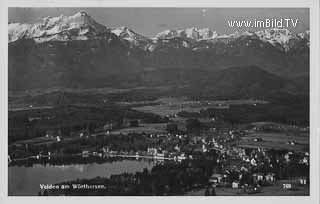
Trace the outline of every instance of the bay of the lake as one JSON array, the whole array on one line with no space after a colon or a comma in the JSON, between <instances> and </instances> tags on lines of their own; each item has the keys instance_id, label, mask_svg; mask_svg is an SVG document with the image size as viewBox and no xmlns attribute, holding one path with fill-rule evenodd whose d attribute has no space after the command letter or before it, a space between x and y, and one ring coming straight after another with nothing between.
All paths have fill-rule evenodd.
<instances>
[{"instance_id":1,"label":"bay of the lake","mask_svg":"<svg viewBox=\"0 0 320 204\"><path fill-rule=\"evenodd\" d=\"M108 162L100 164L96 163L85 164L51 165L34 164L32 167L18 166L12 166L8 167L8 195L11 196L19 195L24 196L33 195L37 195L40 190L40 184L55 184L60 182L86 178L87 179L98 177L109 177L113 175L125 173L134 173L143 171L144 168L151 169L155 165L151 161L143 160L121 160L123 161Z\"/></svg>"}]
</instances>

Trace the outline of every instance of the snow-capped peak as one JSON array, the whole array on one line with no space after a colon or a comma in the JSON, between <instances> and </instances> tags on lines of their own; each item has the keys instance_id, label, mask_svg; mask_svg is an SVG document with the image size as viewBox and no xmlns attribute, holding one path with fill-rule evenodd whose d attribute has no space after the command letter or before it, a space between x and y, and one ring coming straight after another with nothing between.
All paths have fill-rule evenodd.
<instances>
[{"instance_id":1,"label":"snow-capped peak","mask_svg":"<svg viewBox=\"0 0 320 204\"><path fill-rule=\"evenodd\" d=\"M298 36L302 39L310 40L310 31L308 30L302 33L299 33Z\"/></svg>"},{"instance_id":2,"label":"snow-capped peak","mask_svg":"<svg viewBox=\"0 0 320 204\"><path fill-rule=\"evenodd\" d=\"M119 37L120 38L130 42L132 44L136 46L138 46L144 49L147 49L147 44L150 43L151 43L151 39L148 38L135 32L132 30L126 27L116 27L118 28L113 28L111 29L111 33L112 33Z\"/></svg>"},{"instance_id":3,"label":"snow-capped peak","mask_svg":"<svg viewBox=\"0 0 320 204\"><path fill-rule=\"evenodd\" d=\"M298 39L298 35L295 34L290 32L288 29L284 29L275 28L271 29L268 29L260 31L255 32L255 33L259 38L260 40L268 42L273 45L276 46L280 45L282 47L287 51L290 47L289 46L289 42L293 40L297 40Z\"/></svg>"},{"instance_id":4,"label":"snow-capped peak","mask_svg":"<svg viewBox=\"0 0 320 204\"><path fill-rule=\"evenodd\" d=\"M119 37L124 38L122 39L133 40L144 40L149 41L150 39L137 33L130 29L126 27L116 27L118 28L113 28L112 27L111 32Z\"/></svg>"},{"instance_id":5,"label":"snow-capped peak","mask_svg":"<svg viewBox=\"0 0 320 204\"><path fill-rule=\"evenodd\" d=\"M218 35L216 31L212 31L208 28L202 28L204 29L199 29L198 31L200 35L202 38L203 39L212 39L217 37Z\"/></svg>"},{"instance_id":6,"label":"snow-capped peak","mask_svg":"<svg viewBox=\"0 0 320 204\"><path fill-rule=\"evenodd\" d=\"M285 51L287 51L293 46L294 42L298 41L302 39L309 39L308 36L308 32L296 34L291 32L287 29L271 28L273 29L269 29L257 31L253 32L254 31L246 31L242 33L238 32L238 31L234 33L227 35L222 35L215 37L218 39L234 39L242 37L249 37L252 39L258 39L264 42L269 43L273 46Z\"/></svg>"},{"instance_id":7,"label":"snow-capped peak","mask_svg":"<svg viewBox=\"0 0 320 204\"><path fill-rule=\"evenodd\" d=\"M226 35L218 35L217 32L213 31L208 28L203 28L193 27L184 29L170 30L166 30L157 34L155 38L149 38L137 33L126 27L119 27L110 29L105 26L98 23L84 11L81 11L71 16L67 16L61 15L57 17L45 17L40 23L32 24L9 23L8 28L8 33L9 43L21 39L32 39L37 42L56 41L78 40L82 40L111 37L112 33L127 42L132 46L137 46L145 50L150 50L149 47L156 47L158 43L162 46L162 44L168 45L177 43L177 47L193 48L199 45L203 48L210 48L210 43L221 42L228 43L236 39L248 38L255 39L268 43L277 48L286 51L295 46L296 42L300 42L302 40L307 41L308 46L310 33L309 31L297 34L293 33L286 29L275 28L252 32L254 31L247 31L242 33L238 32ZM177 42L174 38L180 38Z\"/></svg>"},{"instance_id":8,"label":"snow-capped peak","mask_svg":"<svg viewBox=\"0 0 320 204\"><path fill-rule=\"evenodd\" d=\"M82 40L87 39L91 37L96 37L104 34L108 31L106 27L98 23L85 12L81 11L72 16L67 16L61 15L57 17L45 17L42 22L34 24L21 24L17 23L9 24L9 42L17 40L21 38L31 38L41 42L45 41L56 40L62 41L71 39Z\"/></svg>"},{"instance_id":9,"label":"snow-capped peak","mask_svg":"<svg viewBox=\"0 0 320 204\"><path fill-rule=\"evenodd\" d=\"M157 34L156 33L156 38L163 39L167 39L179 37L178 34L179 33L175 30L166 30L161 32Z\"/></svg>"},{"instance_id":10,"label":"snow-capped peak","mask_svg":"<svg viewBox=\"0 0 320 204\"><path fill-rule=\"evenodd\" d=\"M124 27L121 27L111 28L111 32L116 35L119 36L126 34L131 33L129 29L128 28L123 26Z\"/></svg>"},{"instance_id":11,"label":"snow-capped peak","mask_svg":"<svg viewBox=\"0 0 320 204\"><path fill-rule=\"evenodd\" d=\"M191 28L176 30L166 30L157 34L156 37L157 38L162 39L167 38L167 39L179 37L179 38L186 39L197 40L195 41L212 39L216 37L217 37L217 33L215 31L211 31L209 28L205 28L199 29L196 27L191 27Z\"/></svg>"},{"instance_id":12,"label":"snow-capped peak","mask_svg":"<svg viewBox=\"0 0 320 204\"><path fill-rule=\"evenodd\" d=\"M29 33L30 33L29 31L32 27L33 26L29 24L13 23L9 23L8 26L8 40L9 42L13 42L20 39L28 37Z\"/></svg>"}]
</instances>

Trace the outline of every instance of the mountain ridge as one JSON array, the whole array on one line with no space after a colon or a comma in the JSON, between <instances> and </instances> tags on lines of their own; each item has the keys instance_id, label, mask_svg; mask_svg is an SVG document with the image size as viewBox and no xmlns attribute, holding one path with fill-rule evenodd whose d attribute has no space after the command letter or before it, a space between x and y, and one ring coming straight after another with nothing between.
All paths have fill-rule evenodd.
<instances>
[{"instance_id":1,"label":"mountain ridge","mask_svg":"<svg viewBox=\"0 0 320 204\"><path fill-rule=\"evenodd\" d=\"M154 38L149 38L126 27L108 28L104 25L98 23L88 14L84 11L81 11L71 16L48 17L44 18L42 23L29 24L9 23L9 30L8 35L9 43L24 38L32 38L39 42L57 40L63 41L68 40L85 40L95 35L100 36L104 34L110 35L112 33L123 39L132 43L136 46L141 46L146 49L154 44L157 40L177 38L193 41L210 41L214 39L238 38L244 36L249 36L253 38L257 38L274 46L287 51L291 48L290 41L299 41L305 39L309 40L309 30L302 33L293 33L286 29L273 28L252 32L254 31L246 31L242 33L237 32L227 35L226 34L220 35L215 31L213 31L208 28L200 28L194 27L183 29L175 29L167 30L157 33ZM64 32L68 32L69 33L53 38L50 36L54 35L58 35ZM77 31L71 35L70 31Z\"/></svg>"},{"instance_id":2,"label":"mountain ridge","mask_svg":"<svg viewBox=\"0 0 320 204\"><path fill-rule=\"evenodd\" d=\"M37 42L57 41L80 40L85 40L100 37L110 36L110 31L104 26L98 23L90 16L86 12L82 11L70 16L65 16L61 15L57 17L46 17L42 19L42 22L33 24L9 23L8 27L8 31L9 43L20 39L33 39Z\"/></svg>"},{"instance_id":3,"label":"mountain ridge","mask_svg":"<svg viewBox=\"0 0 320 204\"><path fill-rule=\"evenodd\" d=\"M295 78L301 76L309 76L309 32L302 34L293 34L285 30L277 30L280 32L266 31L256 34L252 32L235 33L231 35L219 35L207 29L194 28L180 32L181 36L169 38L148 38L126 27L109 28L98 23L85 12L79 12L72 16L49 17L44 19L42 23L32 25L20 24L9 24L8 36L12 41L8 43L9 60L8 60L9 90L15 90L41 88L48 88L58 86L85 88L90 87L100 87L113 85L118 86L125 84L127 74L130 79L139 78L136 73L141 73L145 70L171 70L182 69L186 74L192 73L196 70L204 70L208 73L212 73L236 66L245 67L254 65L268 72L284 78ZM283 44L276 42L273 38L280 40ZM290 36L290 38L284 38L284 34ZM171 76L164 74L163 76L170 78ZM302 85L306 80L300 80ZM164 78L162 83L167 80Z\"/></svg>"}]
</instances>

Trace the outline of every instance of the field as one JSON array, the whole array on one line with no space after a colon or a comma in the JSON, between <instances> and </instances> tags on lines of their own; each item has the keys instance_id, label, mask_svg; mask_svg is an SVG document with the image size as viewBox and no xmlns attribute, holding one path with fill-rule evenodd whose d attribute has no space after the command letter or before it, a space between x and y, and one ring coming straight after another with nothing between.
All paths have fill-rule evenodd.
<instances>
[{"instance_id":1,"label":"field","mask_svg":"<svg viewBox=\"0 0 320 204\"><path fill-rule=\"evenodd\" d=\"M34 138L25 140L21 140L13 143L12 145L18 145L16 146L29 144L34 145L44 145L44 144L48 145L56 142L56 138L52 137L36 137L38 138Z\"/></svg>"},{"instance_id":2,"label":"field","mask_svg":"<svg viewBox=\"0 0 320 204\"><path fill-rule=\"evenodd\" d=\"M294 130L287 131L289 130L280 130L282 131L273 132L255 131L250 133L243 137L241 137L241 139L238 144L239 147L255 148L259 147L263 148L284 149L291 151L306 152L309 146L309 133L306 129L305 131L298 130L292 131ZM256 141L254 140L258 138L262 140L260 141ZM294 142L292 144L288 143L290 142Z\"/></svg>"},{"instance_id":3,"label":"field","mask_svg":"<svg viewBox=\"0 0 320 204\"><path fill-rule=\"evenodd\" d=\"M207 100L203 101L193 100L189 100L183 97L179 98L169 97L171 98L161 98L153 102L157 104L135 107L134 109L139 111L157 114L162 116L173 117L178 113L182 111L191 112L198 112L203 109L213 108L218 109L227 109L231 105L237 105L248 104L246 105L255 104L263 104L267 103L266 101L254 100Z\"/></svg>"},{"instance_id":4,"label":"field","mask_svg":"<svg viewBox=\"0 0 320 204\"><path fill-rule=\"evenodd\" d=\"M139 127L135 127L123 128L117 130L111 131L111 134L122 134L126 135L130 133L138 133L155 134L159 134L166 133L166 123L159 123L155 124L140 124Z\"/></svg>"},{"instance_id":5,"label":"field","mask_svg":"<svg viewBox=\"0 0 320 204\"><path fill-rule=\"evenodd\" d=\"M151 87L143 86L136 86L138 87L126 88L111 88L113 87L99 88L78 89L70 88L60 88L38 89L34 89L26 91L9 91L8 96L8 106L9 110L20 110L18 109L28 110L36 107L40 108L45 107L54 107L60 105L74 105L78 104L87 105L103 105L113 103L118 103L121 105L137 105L140 103L152 103L159 98L159 96L166 94L172 89L172 86L155 86Z\"/></svg>"}]
</instances>

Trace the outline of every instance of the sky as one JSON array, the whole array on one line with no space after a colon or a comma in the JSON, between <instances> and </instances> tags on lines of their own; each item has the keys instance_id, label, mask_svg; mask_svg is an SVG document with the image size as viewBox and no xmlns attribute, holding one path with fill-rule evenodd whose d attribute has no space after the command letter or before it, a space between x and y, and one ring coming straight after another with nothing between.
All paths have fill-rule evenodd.
<instances>
[{"instance_id":1,"label":"sky","mask_svg":"<svg viewBox=\"0 0 320 204\"><path fill-rule=\"evenodd\" d=\"M266 18L278 20L282 18L298 19L297 27L292 26L287 29L297 33L309 30L309 9L305 8L9 8L8 13L9 22L32 23L41 22L43 17L51 16L53 17L63 15L69 16L81 11L85 11L99 23L109 27L116 27L125 26L139 33L149 37L153 37L159 32L170 29L183 29L192 27L205 28L209 28L219 34L229 34L237 31L242 32L248 30L262 30L266 28L230 28L228 25L228 20L265 20Z\"/></svg>"}]
</instances>

